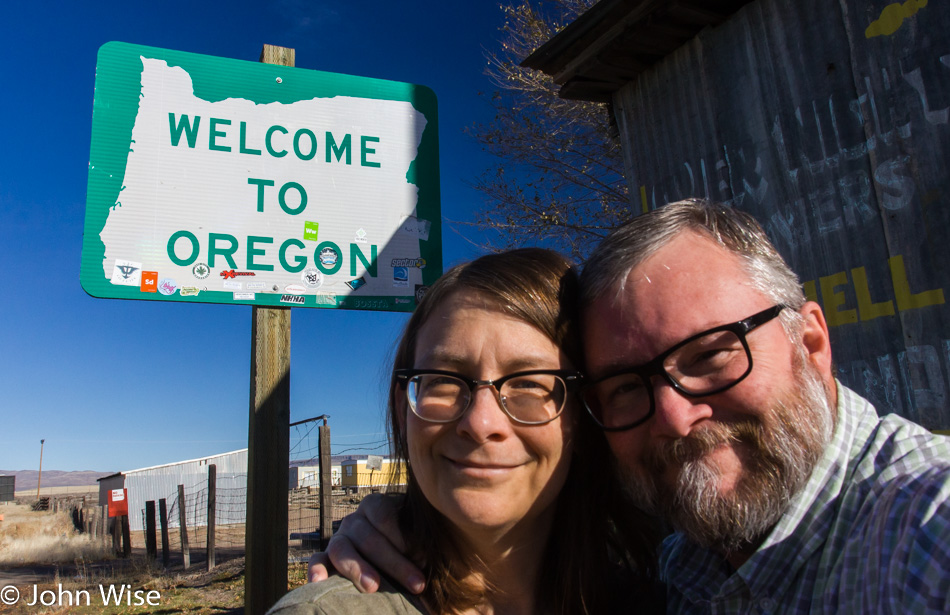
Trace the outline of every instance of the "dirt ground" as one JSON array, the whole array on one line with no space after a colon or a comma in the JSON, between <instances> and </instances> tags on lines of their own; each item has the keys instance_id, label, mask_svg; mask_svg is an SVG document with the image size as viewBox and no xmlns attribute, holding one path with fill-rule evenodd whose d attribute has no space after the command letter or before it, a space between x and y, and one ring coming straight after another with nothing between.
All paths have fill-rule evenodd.
<instances>
[{"instance_id":1,"label":"dirt ground","mask_svg":"<svg viewBox=\"0 0 950 615\"><path fill-rule=\"evenodd\" d=\"M132 558L114 558L110 548L101 549L101 540L90 545L90 537L77 533L67 512L32 512L28 506L3 505L0 509L5 518L0 523L0 614L26 613L35 614L150 613L243 614L244 588L244 548L216 548L214 569L208 571L204 549L191 551L191 567L185 571L180 553L172 553L168 568L162 568L160 554L158 560L147 558L144 547L133 548ZM288 564L288 590L305 582L305 564Z\"/></svg>"},{"instance_id":2,"label":"dirt ground","mask_svg":"<svg viewBox=\"0 0 950 615\"><path fill-rule=\"evenodd\" d=\"M62 566L51 575L47 569L33 570L34 577L9 575L9 571L0 569L0 614L112 614L177 613L243 615L245 560L240 556L220 562L209 572L204 564L186 570L178 569L162 570L137 557L109 566L100 565L87 567ZM305 564L288 565L288 591L305 583ZM14 604L8 604L14 596L20 597ZM11 586L16 588L16 593L6 593ZM116 591L123 594L116 601Z\"/></svg>"}]
</instances>

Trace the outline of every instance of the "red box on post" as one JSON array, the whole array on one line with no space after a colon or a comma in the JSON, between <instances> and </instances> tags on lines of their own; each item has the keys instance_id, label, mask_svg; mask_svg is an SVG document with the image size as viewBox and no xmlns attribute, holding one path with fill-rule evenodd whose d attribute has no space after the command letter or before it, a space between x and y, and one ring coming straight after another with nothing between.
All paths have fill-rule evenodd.
<instances>
[{"instance_id":1,"label":"red box on post","mask_svg":"<svg viewBox=\"0 0 950 615\"><path fill-rule=\"evenodd\" d=\"M127 488L110 490L108 494L108 514L111 519L113 517L128 516L128 505Z\"/></svg>"}]
</instances>

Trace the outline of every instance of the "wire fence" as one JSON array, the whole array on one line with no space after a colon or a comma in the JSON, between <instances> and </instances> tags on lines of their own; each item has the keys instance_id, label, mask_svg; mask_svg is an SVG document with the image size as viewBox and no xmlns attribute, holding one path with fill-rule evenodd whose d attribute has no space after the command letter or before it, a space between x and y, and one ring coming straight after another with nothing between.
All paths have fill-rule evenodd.
<instances>
[{"instance_id":1,"label":"wire fence","mask_svg":"<svg viewBox=\"0 0 950 615\"><path fill-rule=\"evenodd\" d=\"M184 511L185 539L190 550L206 550L208 543L208 484L184 486L184 501L177 492L166 497L166 523L168 538L167 549L179 554L183 547L181 527L181 512ZM293 552L309 552L319 548L320 498L319 489L312 487L288 490L288 547ZM247 497L247 487L226 487L216 486L214 514L214 543L216 548L240 551L244 550ZM331 517L336 526L347 515L356 510L359 501L358 497L339 495L334 499ZM146 544L144 532L134 532L141 535L132 541L141 545ZM148 527L145 508L140 511L143 521L143 527ZM160 532L161 518L156 523L156 533ZM160 535L157 540L160 546L162 539ZM157 504L156 511L161 509Z\"/></svg>"},{"instance_id":2,"label":"wire fence","mask_svg":"<svg viewBox=\"0 0 950 615\"><path fill-rule=\"evenodd\" d=\"M321 416L291 424L290 448L291 482L288 486L288 522L287 541L291 555L304 556L320 546L321 499L317 468L320 460L319 437ZM185 542L192 553L206 550L209 542L209 480L201 480L189 485L180 485L177 492L165 494L165 520L157 519L151 526L156 528L158 548L163 544L163 534L167 534L166 548L173 553L181 553ZM213 541L215 548L240 552L244 550L247 507L247 474L228 474L217 477L214 496ZM331 478L332 508L329 516L335 527L347 515L356 510L362 495L369 491L386 490L390 472L378 470L363 471L351 467L346 482L357 487L344 488L341 471L337 466ZM343 445L345 450L376 450L386 445L385 439L369 442L356 442ZM133 544L146 545L146 531L133 532ZM144 507L140 512L143 527L150 527ZM156 514L160 517L160 500L155 503Z\"/></svg>"}]
</instances>

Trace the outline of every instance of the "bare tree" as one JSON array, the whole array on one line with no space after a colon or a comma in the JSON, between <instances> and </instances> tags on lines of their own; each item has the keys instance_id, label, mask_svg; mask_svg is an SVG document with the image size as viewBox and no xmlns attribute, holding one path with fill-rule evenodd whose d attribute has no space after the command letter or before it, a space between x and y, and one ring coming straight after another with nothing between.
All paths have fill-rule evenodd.
<instances>
[{"instance_id":1,"label":"bare tree","mask_svg":"<svg viewBox=\"0 0 950 615\"><path fill-rule=\"evenodd\" d=\"M490 98L496 114L490 123L474 125L469 132L487 151L497 156L497 161L474 181L474 187L484 194L487 208L476 213L473 226L496 231L497 243L489 247L499 249L539 243L582 258L605 233L630 216L621 149L608 109L603 104L561 99L551 76L519 66L521 61L593 4L595 0L542 0L502 6L506 18L497 50L487 52L488 74L498 89Z\"/></svg>"}]
</instances>

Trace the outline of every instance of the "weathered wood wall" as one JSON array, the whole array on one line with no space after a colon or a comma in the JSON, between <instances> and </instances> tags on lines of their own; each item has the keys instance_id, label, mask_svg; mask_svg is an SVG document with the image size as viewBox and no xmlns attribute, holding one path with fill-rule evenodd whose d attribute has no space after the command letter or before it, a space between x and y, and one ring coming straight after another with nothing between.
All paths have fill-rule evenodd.
<instances>
[{"instance_id":1,"label":"weathered wood wall","mask_svg":"<svg viewBox=\"0 0 950 615\"><path fill-rule=\"evenodd\" d=\"M755 214L779 249L805 282L806 293L823 305L831 330L839 379L872 400L880 413L897 412L931 428L950 428L950 327L944 289L950 289L950 199L950 4L913 0L902 5L879 1L760 0L744 7L722 26L707 30L615 94L614 106L624 145L630 190L638 206L653 208L684 197L699 196L725 202Z\"/></svg>"}]
</instances>

